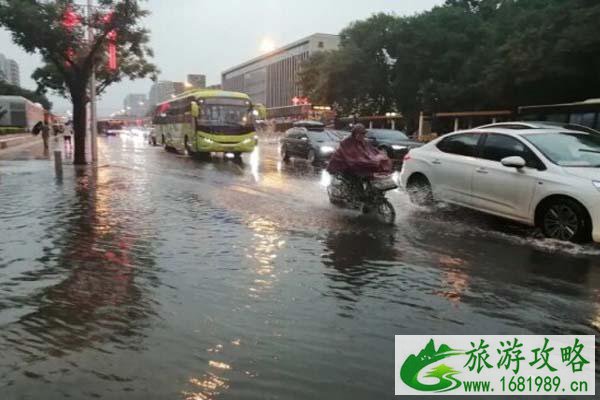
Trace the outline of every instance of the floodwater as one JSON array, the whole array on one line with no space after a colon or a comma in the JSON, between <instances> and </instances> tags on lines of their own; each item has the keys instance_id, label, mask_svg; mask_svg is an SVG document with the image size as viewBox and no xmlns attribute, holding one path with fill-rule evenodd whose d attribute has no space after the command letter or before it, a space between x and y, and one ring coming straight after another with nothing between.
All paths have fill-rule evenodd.
<instances>
[{"instance_id":1,"label":"floodwater","mask_svg":"<svg viewBox=\"0 0 600 400\"><path fill-rule=\"evenodd\" d=\"M66 167L63 180L55 180L50 160L0 161L0 399L28 399L383 399L394 398L394 334L597 334L600 327L600 246L562 244L539 238L535 230L467 211L447 209L422 210L412 207L400 190L389 195L398 212L396 227L388 228L355 213L333 208L326 199L327 174L301 162L280 165L275 145L264 144L241 164L219 158L206 163L149 146L140 137L101 138L101 161L98 169Z\"/></svg>"}]
</instances>

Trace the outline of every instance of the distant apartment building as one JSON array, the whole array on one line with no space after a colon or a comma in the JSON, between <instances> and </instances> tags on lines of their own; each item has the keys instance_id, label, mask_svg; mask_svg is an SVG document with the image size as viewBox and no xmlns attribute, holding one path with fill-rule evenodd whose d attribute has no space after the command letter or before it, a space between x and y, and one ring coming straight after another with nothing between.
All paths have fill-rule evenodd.
<instances>
[{"instance_id":1,"label":"distant apartment building","mask_svg":"<svg viewBox=\"0 0 600 400\"><path fill-rule=\"evenodd\" d=\"M253 59L222 72L222 86L224 90L240 91L248 94L254 103L261 103L270 108L292 105L293 98L302 95L298 82L298 73L303 62L316 52L337 49L339 44L339 36L328 34L316 33L259 57Z\"/></svg>"},{"instance_id":2,"label":"distant apartment building","mask_svg":"<svg viewBox=\"0 0 600 400\"><path fill-rule=\"evenodd\" d=\"M188 74L187 77L187 83L193 88L202 89L206 88L206 76L202 74Z\"/></svg>"},{"instance_id":3,"label":"distant apartment building","mask_svg":"<svg viewBox=\"0 0 600 400\"><path fill-rule=\"evenodd\" d=\"M19 66L17 62L11 59L6 58L3 54L0 53L0 80L4 81L16 86L20 86L20 73Z\"/></svg>"},{"instance_id":4,"label":"distant apartment building","mask_svg":"<svg viewBox=\"0 0 600 400\"><path fill-rule=\"evenodd\" d=\"M172 97L181 93L185 90L183 82L163 81L159 81L152 86L148 96L148 107L152 108L158 104Z\"/></svg>"},{"instance_id":5,"label":"distant apartment building","mask_svg":"<svg viewBox=\"0 0 600 400\"><path fill-rule=\"evenodd\" d=\"M148 110L148 103L146 94L128 94L125 98L123 103L126 115L138 117L144 117Z\"/></svg>"}]
</instances>

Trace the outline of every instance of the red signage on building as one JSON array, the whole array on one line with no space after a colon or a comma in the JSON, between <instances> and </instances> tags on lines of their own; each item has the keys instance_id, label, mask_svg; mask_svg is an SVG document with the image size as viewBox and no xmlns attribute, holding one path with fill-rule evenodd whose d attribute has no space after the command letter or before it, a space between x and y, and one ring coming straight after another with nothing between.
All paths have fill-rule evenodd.
<instances>
[{"instance_id":1,"label":"red signage on building","mask_svg":"<svg viewBox=\"0 0 600 400\"><path fill-rule=\"evenodd\" d=\"M310 104L308 98L306 97L296 96L292 98L292 104L295 105L305 105Z\"/></svg>"}]
</instances>

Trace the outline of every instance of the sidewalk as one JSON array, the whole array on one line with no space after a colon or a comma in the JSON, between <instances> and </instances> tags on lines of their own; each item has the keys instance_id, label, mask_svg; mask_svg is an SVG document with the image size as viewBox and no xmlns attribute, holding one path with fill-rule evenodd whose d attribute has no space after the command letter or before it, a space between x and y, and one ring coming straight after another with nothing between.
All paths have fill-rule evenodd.
<instances>
[{"instance_id":1,"label":"sidewalk","mask_svg":"<svg viewBox=\"0 0 600 400\"><path fill-rule=\"evenodd\" d=\"M0 160L23 160L36 159L40 160L47 159L45 160L52 159L54 149L60 149L63 153L63 157L66 159L71 154L65 154L62 137L51 136L49 139L49 151L44 153L43 143L41 135L34 136L30 134L25 134L23 135L5 135L10 136L6 145L1 144L5 139L4 137L0 137Z\"/></svg>"},{"instance_id":2,"label":"sidewalk","mask_svg":"<svg viewBox=\"0 0 600 400\"><path fill-rule=\"evenodd\" d=\"M19 145L36 139L36 136L29 133L20 133L17 134L0 135L0 150Z\"/></svg>"}]
</instances>

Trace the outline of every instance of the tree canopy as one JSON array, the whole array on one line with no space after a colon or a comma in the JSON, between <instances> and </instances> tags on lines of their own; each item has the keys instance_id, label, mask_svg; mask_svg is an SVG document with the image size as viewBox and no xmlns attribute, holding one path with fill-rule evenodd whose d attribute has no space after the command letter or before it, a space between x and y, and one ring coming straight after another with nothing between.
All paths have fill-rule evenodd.
<instances>
[{"instance_id":1,"label":"tree canopy","mask_svg":"<svg viewBox=\"0 0 600 400\"><path fill-rule=\"evenodd\" d=\"M52 104L45 95L16 86L0 80L0 95L22 96L35 103L39 103L47 110L51 110Z\"/></svg>"},{"instance_id":2,"label":"tree canopy","mask_svg":"<svg viewBox=\"0 0 600 400\"><path fill-rule=\"evenodd\" d=\"M520 105L573 101L599 96L600 85L600 2L587 0L448 0L445 4L423 13L408 17L380 14L351 24L341 32L341 42L338 50L316 54L306 62L300 75L300 83L307 96L314 102L335 104L342 113L381 114L390 111L400 111L407 115L414 115L419 111L450 111L501 108L513 109Z\"/></svg>"}]
</instances>

